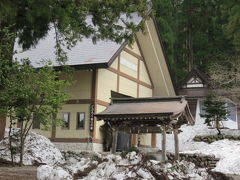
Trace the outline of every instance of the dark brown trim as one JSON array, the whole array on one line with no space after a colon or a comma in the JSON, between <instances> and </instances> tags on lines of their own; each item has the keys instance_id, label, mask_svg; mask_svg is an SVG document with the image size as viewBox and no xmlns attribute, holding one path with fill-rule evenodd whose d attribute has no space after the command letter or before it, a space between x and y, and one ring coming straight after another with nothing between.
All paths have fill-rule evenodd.
<instances>
[{"instance_id":1,"label":"dark brown trim","mask_svg":"<svg viewBox=\"0 0 240 180\"><path fill-rule=\"evenodd\" d=\"M122 51L128 43L128 41L125 41L115 53L111 58L108 63L108 67L110 67L113 62L117 57L118 56L119 56Z\"/></svg>"},{"instance_id":2,"label":"dark brown trim","mask_svg":"<svg viewBox=\"0 0 240 180\"><path fill-rule=\"evenodd\" d=\"M62 142L77 143L88 143L90 140L87 138L51 138L49 139L53 142ZM103 142L102 140L98 139L93 139L92 141L93 143L97 143L102 144Z\"/></svg>"},{"instance_id":3,"label":"dark brown trim","mask_svg":"<svg viewBox=\"0 0 240 180\"><path fill-rule=\"evenodd\" d=\"M108 105L109 107L109 103L105 101L100 100L96 100L96 104L107 107Z\"/></svg>"},{"instance_id":4,"label":"dark brown trim","mask_svg":"<svg viewBox=\"0 0 240 180\"><path fill-rule=\"evenodd\" d=\"M67 101L66 104L91 104L92 100L93 99L71 99Z\"/></svg>"},{"instance_id":5,"label":"dark brown trim","mask_svg":"<svg viewBox=\"0 0 240 180\"><path fill-rule=\"evenodd\" d=\"M141 55L143 58L143 62L145 67L147 71L147 73L149 77L152 87L154 88L154 86L150 73L147 65L143 54L142 50L140 46L140 44L136 36L135 40L136 38L136 42L140 51Z\"/></svg>"},{"instance_id":6,"label":"dark brown trim","mask_svg":"<svg viewBox=\"0 0 240 180\"><path fill-rule=\"evenodd\" d=\"M103 142L103 140L99 139L93 139L93 143L97 143L102 144Z\"/></svg>"},{"instance_id":7,"label":"dark brown trim","mask_svg":"<svg viewBox=\"0 0 240 180\"><path fill-rule=\"evenodd\" d=\"M138 80L138 79L133 77L129 75L119 71L115 69L110 67L109 69L108 67L108 70L117 74L121 76L137 83L148 88L153 89L152 85L150 85L142 81Z\"/></svg>"},{"instance_id":8,"label":"dark brown trim","mask_svg":"<svg viewBox=\"0 0 240 180\"><path fill-rule=\"evenodd\" d=\"M91 69L95 70L93 69L104 68L108 68L109 66L109 64L110 60L109 62L101 63L90 64L74 65L70 65L70 67L75 69L76 70L87 70ZM60 66L55 66L54 69L58 71L60 71L64 69L66 67Z\"/></svg>"},{"instance_id":9,"label":"dark brown trim","mask_svg":"<svg viewBox=\"0 0 240 180\"><path fill-rule=\"evenodd\" d=\"M133 56L140 60L143 60L143 57L139 55L133 51L125 47L123 50Z\"/></svg>"},{"instance_id":10,"label":"dark brown trim","mask_svg":"<svg viewBox=\"0 0 240 180\"><path fill-rule=\"evenodd\" d=\"M156 138L156 133L152 133L151 136L151 146L152 148L156 148L156 142L157 136Z\"/></svg>"},{"instance_id":11,"label":"dark brown trim","mask_svg":"<svg viewBox=\"0 0 240 180\"><path fill-rule=\"evenodd\" d=\"M92 77L92 82L91 97L91 104L95 105L94 106L94 112L95 114L97 109L96 104L97 106L96 102L97 96L98 78L98 69L94 69L96 70L93 70ZM93 131L90 132L90 136L93 138L97 137L96 136L96 117L94 117L94 122Z\"/></svg>"}]
</instances>

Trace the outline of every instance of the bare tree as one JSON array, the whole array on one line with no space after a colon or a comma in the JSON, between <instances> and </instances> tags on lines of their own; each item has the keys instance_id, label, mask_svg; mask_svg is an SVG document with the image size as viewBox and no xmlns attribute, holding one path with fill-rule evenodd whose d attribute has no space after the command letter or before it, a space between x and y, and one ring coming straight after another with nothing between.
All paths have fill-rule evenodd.
<instances>
[{"instance_id":1,"label":"bare tree","mask_svg":"<svg viewBox=\"0 0 240 180\"><path fill-rule=\"evenodd\" d=\"M209 69L209 73L213 88L216 89L222 89L222 93L227 97L229 98L238 104L240 104L240 56L235 56L219 63L215 63L210 65Z\"/></svg>"}]
</instances>

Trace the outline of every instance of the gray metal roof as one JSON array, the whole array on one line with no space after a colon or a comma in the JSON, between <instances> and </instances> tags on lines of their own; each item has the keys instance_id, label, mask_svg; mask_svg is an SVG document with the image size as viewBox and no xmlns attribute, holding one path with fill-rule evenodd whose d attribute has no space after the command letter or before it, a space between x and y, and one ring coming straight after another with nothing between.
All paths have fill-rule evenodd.
<instances>
[{"instance_id":1,"label":"gray metal roof","mask_svg":"<svg viewBox=\"0 0 240 180\"><path fill-rule=\"evenodd\" d=\"M98 41L97 44L93 44L93 43L91 39L84 38L81 42L79 42L70 50L65 50L68 58L67 65L77 65L103 63L107 63L118 49L120 48L121 44L117 44L113 42L109 41ZM34 67L38 67L42 66L38 63L42 60L47 60L47 59L51 60L54 66L58 66L59 65L56 61L55 48L56 42L54 38L54 30L52 29L45 38L40 40L35 48L34 47L26 51L22 52L20 46L16 44L14 49L18 51L18 53L13 57L19 59L25 58L29 58L29 59Z\"/></svg>"},{"instance_id":2,"label":"gray metal roof","mask_svg":"<svg viewBox=\"0 0 240 180\"><path fill-rule=\"evenodd\" d=\"M194 124L195 121L190 112L188 104L184 97L177 96L179 97L164 97L142 98L118 98L112 99L112 104L108 106L105 110L94 115L100 120L106 118L104 119L111 117L118 118L122 118L122 116L126 116L130 119L138 115L147 115L170 116L174 119L177 118L183 114L185 114L187 118L187 120L190 124Z\"/></svg>"},{"instance_id":3,"label":"gray metal roof","mask_svg":"<svg viewBox=\"0 0 240 180\"><path fill-rule=\"evenodd\" d=\"M82 41L77 42L76 46L75 46L70 50L65 49L64 51L67 53L68 60L66 64L74 66L77 65L100 64L103 63L108 63L113 56L121 46L123 44L118 44L109 40L101 40L94 44L90 38L83 38ZM18 59L19 60L25 58L29 58L29 59L34 67L41 67L40 61L45 60L51 60L54 66L59 66L58 62L56 61L55 48L56 43L55 38L55 32L53 27L48 33L46 37L40 40L36 46L26 51L22 51L21 46L16 42L14 48L18 53L14 55L14 59ZM138 24L142 20L135 12L129 21Z\"/></svg>"}]
</instances>

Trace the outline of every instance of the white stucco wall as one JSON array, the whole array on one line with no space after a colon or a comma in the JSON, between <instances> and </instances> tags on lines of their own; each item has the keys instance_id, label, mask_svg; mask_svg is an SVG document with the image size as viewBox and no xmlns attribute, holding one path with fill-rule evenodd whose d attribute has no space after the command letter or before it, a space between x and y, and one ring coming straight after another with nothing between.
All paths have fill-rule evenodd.
<instances>
[{"instance_id":1,"label":"white stucco wall","mask_svg":"<svg viewBox=\"0 0 240 180\"><path fill-rule=\"evenodd\" d=\"M202 100L198 100L197 103L196 114L195 121L196 119L196 124L204 124L205 120L205 119L200 117L200 101ZM230 119L227 120L229 121L222 121L223 126L230 129L238 129L238 125L237 121L234 121ZM238 119L237 117L236 119Z\"/></svg>"}]
</instances>

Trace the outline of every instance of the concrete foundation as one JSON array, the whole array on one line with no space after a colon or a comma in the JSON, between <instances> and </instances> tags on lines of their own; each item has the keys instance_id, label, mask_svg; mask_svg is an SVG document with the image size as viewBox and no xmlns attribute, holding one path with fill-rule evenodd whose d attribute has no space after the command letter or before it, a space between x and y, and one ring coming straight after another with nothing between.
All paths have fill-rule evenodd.
<instances>
[{"instance_id":1,"label":"concrete foundation","mask_svg":"<svg viewBox=\"0 0 240 180\"><path fill-rule=\"evenodd\" d=\"M55 144L57 148L59 148L60 151L74 151L76 152L87 151L102 152L103 150L103 145L98 143L71 143L61 142L63 143L59 142L54 142L54 146Z\"/></svg>"}]
</instances>

